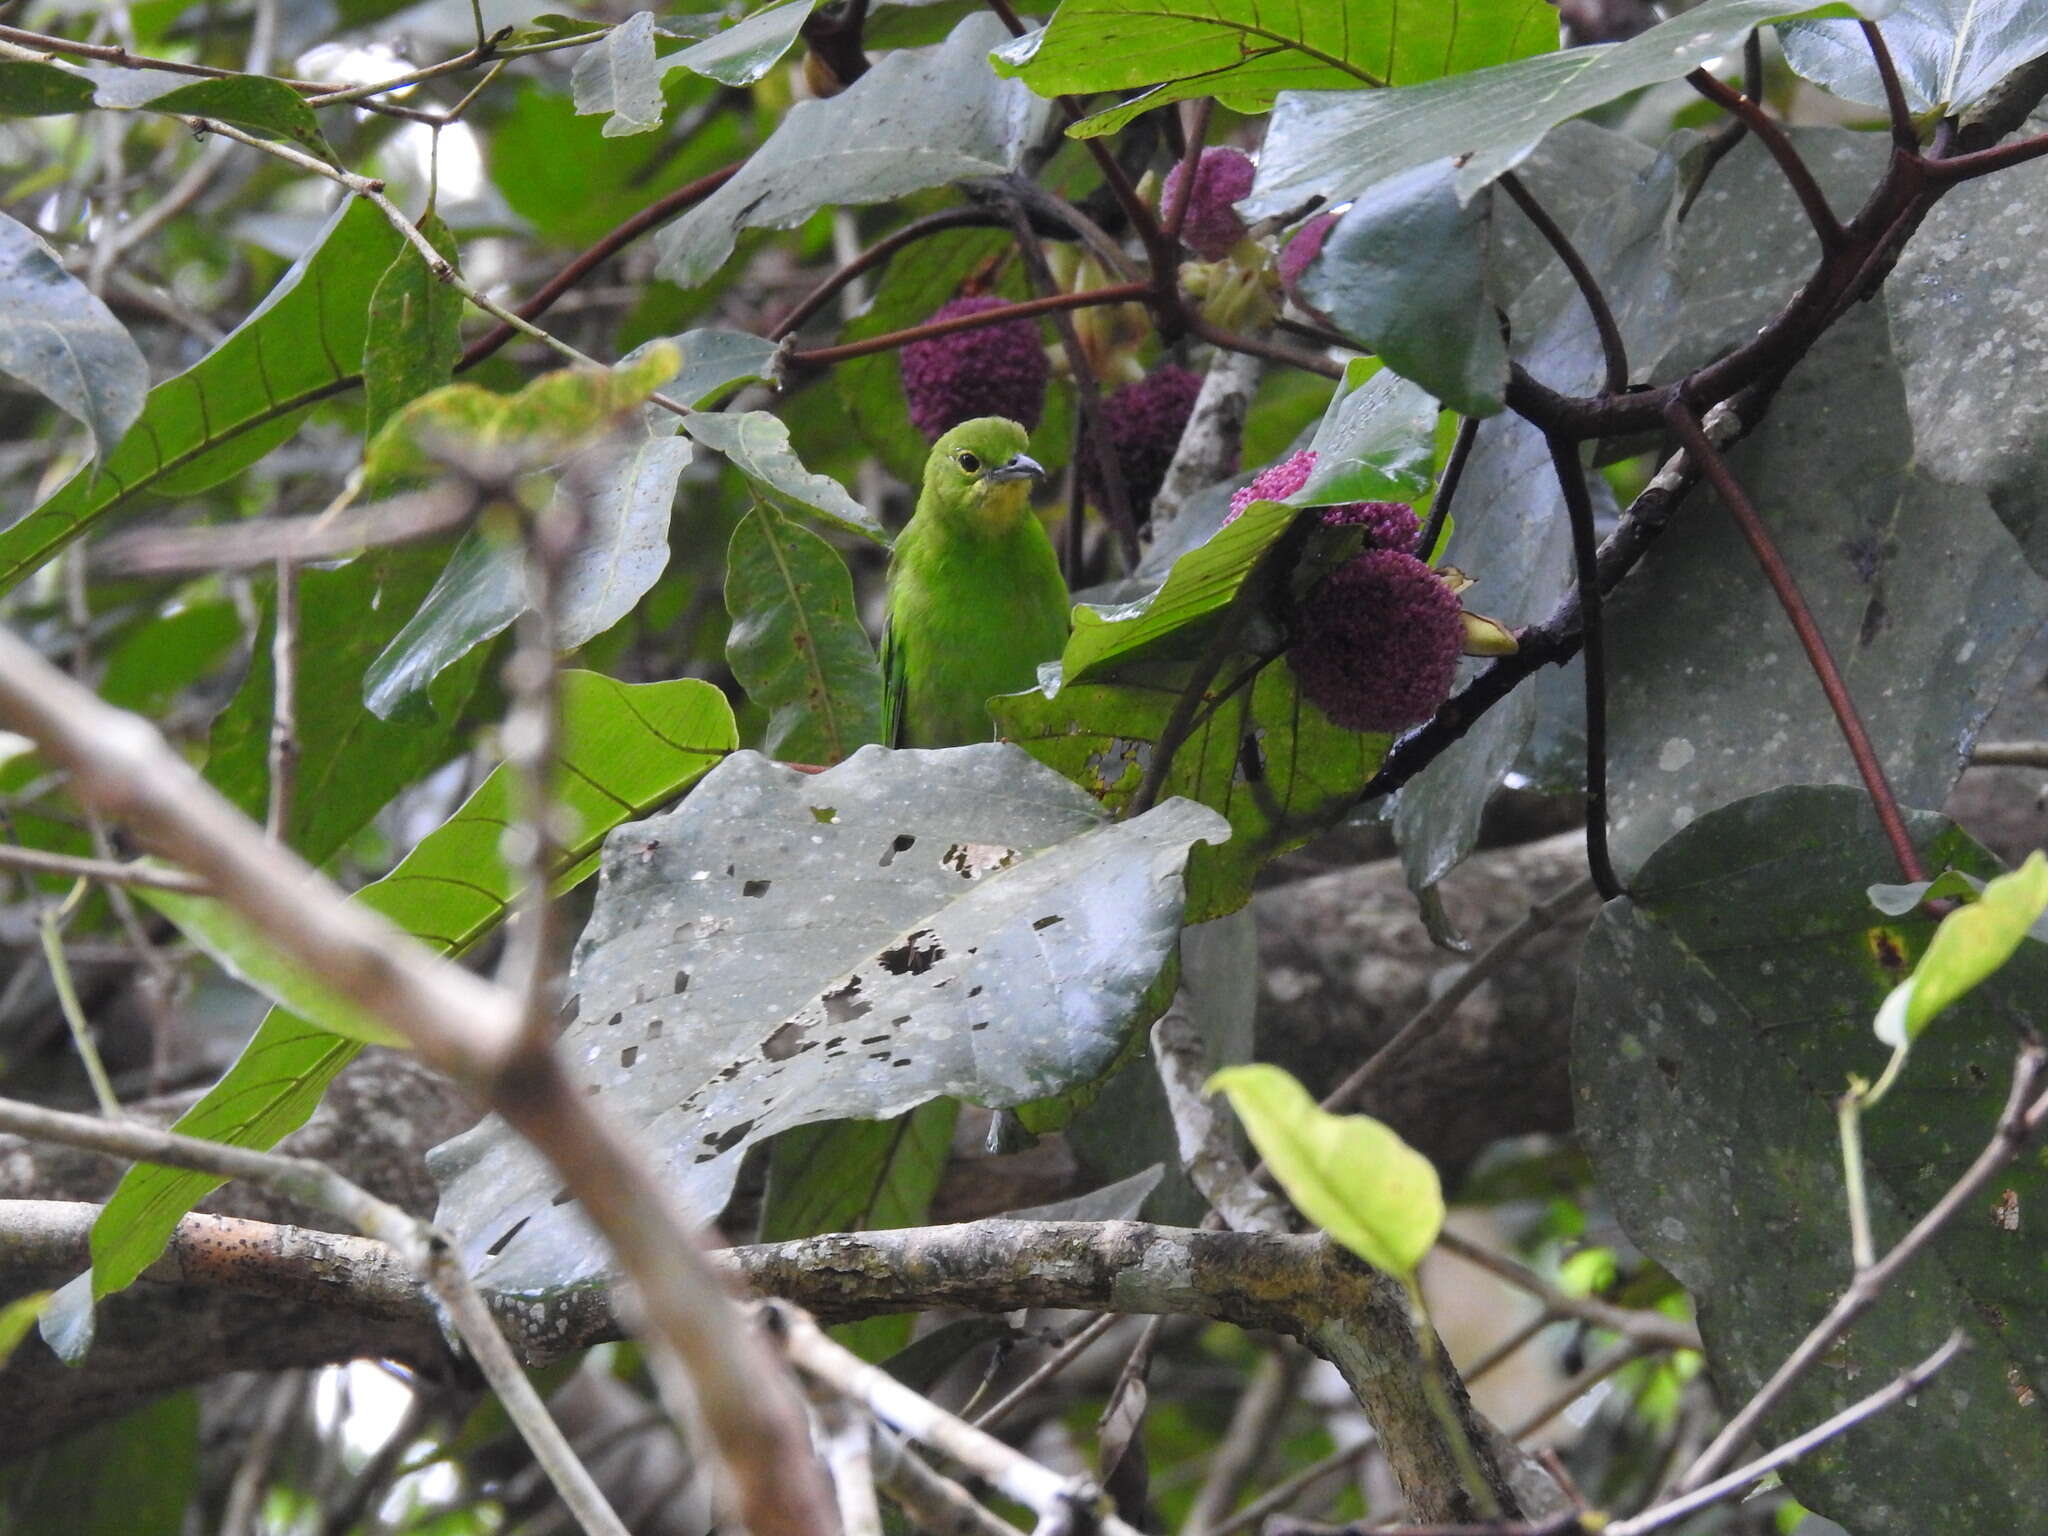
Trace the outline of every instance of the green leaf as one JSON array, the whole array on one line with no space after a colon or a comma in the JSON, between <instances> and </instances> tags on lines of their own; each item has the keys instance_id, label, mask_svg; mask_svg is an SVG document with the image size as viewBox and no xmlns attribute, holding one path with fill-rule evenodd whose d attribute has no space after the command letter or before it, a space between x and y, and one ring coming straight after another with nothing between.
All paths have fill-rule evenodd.
<instances>
[{"instance_id":1,"label":"green leaf","mask_svg":"<svg viewBox=\"0 0 2048 1536\"><path fill-rule=\"evenodd\" d=\"M373 286L395 255L400 239L371 205L351 197L337 209L310 252L292 267L241 326L195 366L151 389L140 417L112 453L78 473L34 510L0 533L0 590L8 589L104 517L127 509L145 495L202 490L247 466L289 436L305 407L356 386Z\"/></svg>"},{"instance_id":2,"label":"green leaf","mask_svg":"<svg viewBox=\"0 0 2048 1536\"><path fill-rule=\"evenodd\" d=\"M437 279L411 242L403 242L379 281L371 297L363 353L365 408L364 438L372 437L392 413L418 396L449 383L461 351L459 325L464 301L451 285ZM454 264L457 253L455 237L436 213L430 212L418 224L439 255Z\"/></svg>"},{"instance_id":3,"label":"green leaf","mask_svg":"<svg viewBox=\"0 0 2048 1536\"><path fill-rule=\"evenodd\" d=\"M886 544L887 538L876 519L831 478L808 470L792 451L786 425L766 410L741 413L700 412L685 419L684 428L692 438L724 456L762 498L784 510L816 518L837 529Z\"/></svg>"},{"instance_id":4,"label":"green leaf","mask_svg":"<svg viewBox=\"0 0 2048 1536\"><path fill-rule=\"evenodd\" d=\"M156 717L175 697L225 661L242 634L242 622L233 602L224 598L205 598L188 593L117 640L107 651L99 689L102 698L120 708Z\"/></svg>"},{"instance_id":5,"label":"green leaf","mask_svg":"<svg viewBox=\"0 0 2048 1536\"><path fill-rule=\"evenodd\" d=\"M1444 1221L1445 1207L1435 1166L1383 1123L1366 1116L1325 1113L1291 1073L1271 1065L1250 1064L1222 1069L1211 1077L1206 1092L1223 1091L1258 1152L1296 1207L1335 1241L1369 1263L1415 1288L1417 1267L1433 1245Z\"/></svg>"},{"instance_id":6,"label":"green leaf","mask_svg":"<svg viewBox=\"0 0 2048 1536\"><path fill-rule=\"evenodd\" d=\"M8 317L0 332L0 368L50 400L92 432L96 451L102 458L111 453L140 412L149 387L149 367L138 347L103 302L76 278L67 273L50 247L29 228L0 212L0 308Z\"/></svg>"},{"instance_id":7,"label":"green leaf","mask_svg":"<svg viewBox=\"0 0 2048 1536\"><path fill-rule=\"evenodd\" d=\"M1415 382L1453 410L1469 416L1491 416L1501 409L1509 372L1507 347L1487 281L1485 251L1491 224L1488 207L1476 199L1462 205L1451 187L1452 163L1445 161L1396 176L1370 189L1339 219L1300 282L1305 297L1340 329L1366 343L1391 371Z\"/></svg>"},{"instance_id":8,"label":"green leaf","mask_svg":"<svg viewBox=\"0 0 2048 1536\"><path fill-rule=\"evenodd\" d=\"M47 116L83 112L94 106L93 82L75 71L47 61L0 59L0 116Z\"/></svg>"},{"instance_id":9,"label":"green leaf","mask_svg":"<svg viewBox=\"0 0 2048 1536\"><path fill-rule=\"evenodd\" d=\"M577 828L563 845L555 889L567 890L594 873L600 844L611 829L676 797L737 744L730 708L716 687L694 679L633 686L573 669L562 676L561 766L557 797ZM448 821L427 836L391 873L355 895L418 939L444 954L461 955L501 920L517 885L498 848L511 819L511 779L500 766ZM333 1077L361 1047L274 1008L227 1074L173 1128L182 1133L264 1150L306 1122ZM221 1181L203 1175L143 1164L131 1168L93 1228L93 1295L101 1297L124 1288L160 1254L182 1215Z\"/></svg>"},{"instance_id":10,"label":"green leaf","mask_svg":"<svg viewBox=\"0 0 2048 1536\"><path fill-rule=\"evenodd\" d=\"M201 1463L201 1414L194 1390L169 1394L134 1411L16 1460L0 1475L0 1522L8 1531L41 1536L183 1536L188 1506L198 1493Z\"/></svg>"},{"instance_id":11,"label":"green leaf","mask_svg":"<svg viewBox=\"0 0 2048 1536\"><path fill-rule=\"evenodd\" d=\"M0 1308L0 1368L4 1368L6 1362L16 1348L34 1327L52 1294L48 1291L34 1291L13 1299Z\"/></svg>"},{"instance_id":12,"label":"green leaf","mask_svg":"<svg viewBox=\"0 0 2048 1536\"><path fill-rule=\"evenodd\" d=\"M1892 990L1876 1013L1875 1030L1878 1038L1898 1051L1910 1048L1936 1016L2007 963L2048 906L2048 856L2037 849L2018 870L1990 881L1976 899L1945 917L1911 976Z\"/></svg>"},{"instance_id":13,"label":"green leaf","mask_svg":"<svg viewBox=\"0 0 2048 1536\"><path fill-rule=\"evenodd\" d=\"M1082 121L1073 131L1080 137L1113 132L1139 113L1188 97L1213 96L1235 112L1262 113L1282 90L1349 92L1458 74L1557 48L1557 12L1543 0L1467 0L1451 6L1404 5L1398 0L1346 0L1341 4L1299 4L1289 0L1209 0L1201 6L1163 6L1156 0L1064 0L1048 25L995 51L997 72L1017 76L1045 96L1154 87L1144 95Z\"/></svg>"},{"instance_id":14,"label":"green leaf","mask_svg":"<svg viewBox=\"0 0 2048 1536\"><path fill-rule=\"evenodd\" d=\"M1338 728L1302 697L1284 661L1266 663L1253 682L1239 687L1244 671L1260 663L1248 655L1226 667L1209 689L1195 729L1176 754L1161 796L1184 796L1224 813L1231 825L1228 843L1195 847L1188 860L1186 921L1197 924L1233 912L1249 901L1255 876L1270 860L1303 844L1347 814L1384 759L1392 736ZM991 701L1000 732L1116 810L1127 806L1141 783L1175 704L1187 685L1186 665L1130 668L1112 680L1062 685L1053 697L1034 690Z\"/></svg>"},{"instance_id":15,"label":"green leaf","mask_svg":"<svg viewBox=\"0 0 2048 1536\"><path fill-rule=\"evenodd\" d=\"M1579 962L1571 1076L1577 1128L1624 1231L1694 1295L1711 1371L1724 1401L1745 1401L1842 1294L1853 1271L1834 1102L1847 1073L1874 1079L1889 1053L1868 1031L1870 1014L1934 931L1926 916L1875 917L1864 888L1896 863L1862 789L1797 787L1769 792L1705 814L1664 845L1598 917ZM1960 1325L1975 1342L1901 1416L1880 1415L1812 1452L1784 1473L1801 1502L1869 1536L1906 1536L1941 1528L1967 1506L1969 1526L1989 1532L2031 1529L2048 1496L2048 1330L2048 1227L2027 1217L2048 1208L2048 1164L2030 1152L2009 1166L1900 1275L1762 1426L1766 1446L1810 1427L1872 1384L1892 1380ZM2048 995L2048 950L2026 945L1924 1037L1879 1111L1862 1117L1868 1202L1879 1253L1941 1197L1991 1140L2007 1096L2017 1041ZM1908 812L1908 828L1926 866L1992 875L1994 861L1940 817Z\"/></svg>"},{"instance_id":16,"label":"green leaf","mask_svg":"<svg viewBox=\"0 0 2048 1536\"><path fill-rule=\"evenodd\" d=\"M1182 870L1190 843L1221 832L1214 814L1182 801L1118 823L1078 789L1005 744L893 753L873 745L820 774L801 773L750 752L733 755L672 813L619 832L608 843L596 908L578 946L562 1048L602 1112L650 1151L674 1196L706 1218L723 1206L751 1143L821 1119L888 1119L944 1094L1008 1107L1063 1091L1104 1071L1160 1006L1181 927ZM603 1272L610 1252L572 1202L559 1202L560 1176L494 1116L429 1155L444 1194L439 1213L481 1284L503 1292L543 1296Z\"/></svg>"},{"instance_id":17,"label":"green leaf","mask_svg":"<svg viewBox=\"0 0 2048 1536\"><path fill-rule=\"evenodd\" d=\"M1983 98L2013 70L2048 52L2048 13L2029 3L1986 3L1982 0L1902 0L1895 13L1877 24L1891 54L1910 109L1918 116L1939 109L1940 115L1958 115ZM1787 64L1799 74L1850 100L1882 108L1887 98L1868 43L1854 22L1803 22L1781 28L1780 38Z\"/></svg>"},{"instance_id":18,"label":"green leaf","mask_svg":"<svg viewBox=\"0 0 2048 1536\"><path fill-rule=\"evenodd\" d=\"M796 524L771 504L758 504L735 528L728 552L725 599L732 620L726 651L735 676L755 703L771 711L761 749L773 757L814 764L837 763L860 746L880 739L881 681L873 645L860 622L850 575L843 559L824 539Z\"/></svg>"},{"instance_id":19,"label":"green leaf","mask_svg":"<svg viewBox=\"0 0 2048 1536\"><path fill-rule=\"evenodd\" d=\"M136 109L217 119L265 137L289 141L331 164L336 158L322 135L316 115L301 95L278 79L257 75L195 80L181 73L154 69L90 68L83 71L95 81L95 104L104 108Z\"/></svg>"},{"instance_id":20,"label":"green leaf","mask_svg":"<svg viewBox=\"0 0 2048 1536\"><path fill-rule=\"evenodd\" d=\"M658 386L659 394L696 409L708 406L740 384L750 382L777 383L778 344L749 333L702 327L665 339L676 348L681 360L678 373ZM649 342L628 355L624 362L632 363L646 347L659 343Z\"/></svg>"},{"instance_id":21,"label":"green leaf","mask_svg":"<svg viewBox=\"0 0 2048 1536\"><path fill-rule=\"evenodd\" d=\"M1250 217L1264 217L1300 206L1311 195L1342 202L1399 173L1452 156L1458 160L1452 186L1464 200L1526 157L1545 133L1556 125L1647 86L1678 78L1719 56L1735 53L1753 28L1787 17L1820 13L1877 15L1890 8L1889 0L1863 0L1862 5L1800 5L1791 0L1707 0L1702 4L1625 42L1581 47L1382 91L1302 92L1281 97L1268 130L1253 191L1238 207Z\"/></svg>"},{"instance_id":22,"label":"green leaf","mask_svg":"<svg viewBox=\"0 0 2048 1536\"><path fill-rule=\"evenodd\" d=\"M776 1242L827 1232L893 1229L922 1223L949 1157L958 1101L942 1097L889 1121L833 1120L798 1127L774 1138L757 1242Z\"/></svg>"},{"instance_id":23,"label":"green leaf","mask_svg":"<svg viewBox=\"0 0 2048 1536\"><path fill-rule=\"evenodd\" d=\"M698 206L660 231L658 274L686 288L709 280L729 257L742 228L790 228L825 206L881 202L967 177L1001 175L1016 169L1041 130L1049 109L1021 86L995 79L985 62L988 49L1006 34L993 16L981 12L967 18L937 51L908 50L888 55L839 95L799 103L735 176Z\"/></svg>"}]
</instances>

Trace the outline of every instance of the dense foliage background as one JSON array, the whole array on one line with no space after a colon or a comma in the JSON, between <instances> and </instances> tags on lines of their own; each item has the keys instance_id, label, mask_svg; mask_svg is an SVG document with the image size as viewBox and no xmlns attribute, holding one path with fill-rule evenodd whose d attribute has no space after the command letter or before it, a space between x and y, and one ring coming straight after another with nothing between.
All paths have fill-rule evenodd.
<instances>
[{"instance_id":1,"label":"dense foliage background","mask_svg":"<svg viewBox=\"0 0 2048 1536\"><path fill-rule=\"evenodd\" d=\"M629 1139L752 1287L811 1309L849 1348L1083 1488L1072 1508L954 1447L938 1462L990 1505L948 1517L871 1416L932 1442L789 1339L847 1527L1061 1521L1189 1532L1361 1528L1650 1531L2028 1531L2048 1498L2048 1317L2039 890L1983 884L2044 841L2037 775L2048 762L2048 269L2040 260L2048 15L2022 2L1648 4L858 0L544 8L511 0L13 0L0 22L0 618L27 647L0 684L0 959L1 1318L4 1528L16 1532L606 1530L567 1511L408 1260L412 1238L300 1174L137 1160L144 1126L311 1159L442 1230L628 1530L698 1532L738 1518L703 1437L678 1436L612 1282L638 1265L529 1111L555 1090L452 1063L366 975L318 959L319 897L254 901L166 830L202 792L135 742L56 673L154 725L265 859L288 849L394 925L559 1031L581 1110ZM880 632L888 556L940 427L994 409L1027 421L1076 627L976 746L885 750ZM1322 1117L1273 1075L1227 1079L1255 1158L1203 1081L1247 1061L1280 1065L1349 1121ZM1789 1466L1757 1464L1696 1510L1690 1490L1862 1402ZM1363 553L1365 503L1393 503L1414 554ZM1336 695L1309 659L1350 626ZM1414 608L1365 581L1403 560ZM99 1111L113 1140L30 1110Z\"/></svg>"}]
</instances>

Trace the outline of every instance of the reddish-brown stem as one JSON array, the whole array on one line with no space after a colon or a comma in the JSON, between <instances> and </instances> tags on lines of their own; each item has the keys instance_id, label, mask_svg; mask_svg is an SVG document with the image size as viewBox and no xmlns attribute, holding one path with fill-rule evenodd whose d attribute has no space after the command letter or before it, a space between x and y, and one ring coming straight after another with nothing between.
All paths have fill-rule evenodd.
<instances>
[{"instance_id":1,"label":"reddish-brown stem","mask_svg":"<svg viewBox=\"0 0 2048 1536\"><path fill-rule=\"evenodd\" d=\"M1685 400L1674 394L1665 407L1666 420L1735 520L1792 625L1838 723L1906 882L1917 882L1926 878L1919 856L1908 835L1893 790L1829 648L1790 571L1751 502Z\"/></svg>"},{"instance_id":2,"label":"reddish-brown stem","mask_svg":"<svg viewBox=\"0 0 2048 1536\"><path fill-rule=\"evenodd\" d=\"M1893 56L1877 24L1866 20L1859 23L1883 85L1894 143L1902 152L1918 153L1918 137Z\"/></svg>"},{"instance_id":3,"label":"reddish-brown stem","mask_svg":"<svg viewBox=\"0 0 2048 1536\"><path fill-rule=\"evenodd\" d=\"M1843 245L1846 234L1814 178L1781 126L1758 104L1702 69L1686 75L1687 82L1700 94L1742 120L1759 139L1775 159L1815 231L1824 252L1833 253Z\"/></svg>"},{"instance_id":4,"label":"reddish-brown stem","mask_svg":"<svg viewBox=\"0 0 2048 1536\"><path fill-rule=\"evenodd\" d=\"M963 206L934 213L905 225L873 244L823 279L788 311L769 334L768 339L779 342L794 332L849 283L910 244L935 234L958 227L1000 225L1001 219L990 210L971 206Z\"/></svg>"},{"instance_id":5,"label":"reddish-brown stem","mask_svg":"<svg viewBox=\"0 0 2048 1536\"><path fill-rule=\"evenodd\" d=\"M1577 441L1552 433L1545 438L1566 510L1572 537L1584 659L1585 759L1585 823L1589 872L1603 901L1624 894L1612 864L1607 841L1606 689L1602 599L1599 584L1593 508Z\"/></svg>"},{"instance_id":6,"label":"reddish-brown stem","mask_svg":"<svg viewBox=\"0 0 2048 1536\"><path fill-rule=\"evenodd\" d=\"M1924 162L1930 182L1944 187L2002 170L2048 154L2048 133L1977 151Z\"/></svg>"},{"instance_id":7,"label":"reddish-brown stem","mask_svg":"<svg viewBox=\"0 0 2048 1536\"><path fill-rule=\"evenodd\" d=\"M742 167L743 161L726 165L668 194L621 223L556 273L537 293L514 311L523 319L534 320L598 266L642 234L714 193ZM517 334L512 326L501 323L469 346L459 360L456 371L467 370L495 353Z\"/></svg>"},{"instance_id":8,"label":"reddish-brown stem","mask_svg":"<svg viewBox=\"0 0 2048 1536\"><path fill-rule=\"evenodd\" d=\"M837 346L792 352L787 360L794 366L826 366L899 347L917 341L1057 311L1144 300L1152 295L1149 283L1135 282L1076 292L1057 294L941 321L934 321Z\"/></svg>"},{"instance_id":9,"label":"reddish-brown stem","mask_svg":"<svg viewBox=\"0 0 2048 1536\"><path fill-rule=\"evenodd\" d=\"M1196 310L1187 313L1189 327L1199 338L1224 349L1261 357L1269 361L1300 368L1333 379L1342 379L1344 370L1335 360L1306 353L1261 338L1230 331L1207 320Z\"/></svg>"},{"instance_id":10,"label":"reddish-brown stem","mask_svg":"<svg viewBox=\"0 0 2048 1536\"><path fill-rule=\"evenodd\" d=\"M1608 394L1619 395L1628 388L1629 372L1624 342L1617 323L1599 282L1562 228L1555 221L1512 170L1499 177L1499 184L1534 226L1566 268L1591 313L1600 340L1605 366L1605 387Z\"/></svg>"}]
</instances>

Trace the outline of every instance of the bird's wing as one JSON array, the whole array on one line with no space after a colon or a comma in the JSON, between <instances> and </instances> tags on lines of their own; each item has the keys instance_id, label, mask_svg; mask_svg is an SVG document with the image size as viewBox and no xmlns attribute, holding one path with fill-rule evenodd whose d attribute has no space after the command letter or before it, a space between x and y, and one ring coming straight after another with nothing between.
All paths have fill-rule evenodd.
<instances>
[{"instance_id":1,"label":"bird's wing","mask_svg":"<svg viewBox=\"0 0 2048 1536\"><path fill-rule=\"evenodd\" d=\"M902 746L907 688L907 658L899 635L897 622L892 609L885 622L880 654L882 682L882 715L881 738L883 745L893 748Z\"/></svg>"}]
</instances>

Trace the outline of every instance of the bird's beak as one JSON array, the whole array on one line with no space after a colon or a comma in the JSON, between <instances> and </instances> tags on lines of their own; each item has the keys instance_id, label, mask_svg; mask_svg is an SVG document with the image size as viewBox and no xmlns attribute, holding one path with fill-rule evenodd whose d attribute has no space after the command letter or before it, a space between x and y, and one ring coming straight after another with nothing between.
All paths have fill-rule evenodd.
<instances>
[{"instance_id":1,"label":"bird's beak","mask_svg":"<svg viewBox=\"0 0 2048 1536\"><path fill-rule=\"evenodd\" d=\"M987 478L994 481L1003 481L1034 478L1042 482L1047 477L1043 467L1027 455L1019 454L1005 464L989 469Z\"/></svg>"}]
</instances>

